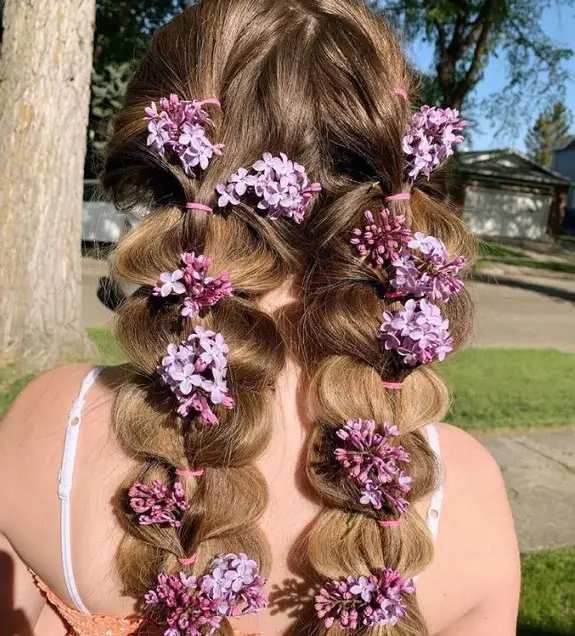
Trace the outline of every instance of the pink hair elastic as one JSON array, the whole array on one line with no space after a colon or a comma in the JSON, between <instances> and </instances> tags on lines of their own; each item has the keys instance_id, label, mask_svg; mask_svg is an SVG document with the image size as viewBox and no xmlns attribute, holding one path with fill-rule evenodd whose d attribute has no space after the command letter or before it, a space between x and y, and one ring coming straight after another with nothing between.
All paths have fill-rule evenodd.
<instances>
[{"instance_id":1,"label":"pink hair elastic","mask_svg":"<svg viewBox=\"0 0 575 636\"><path fill-rule=\"evenodd\" d=\"M198 102L200 106L200 107L204 105L214 105L221 108L221 104L219 100L215 98L210 98L208 99L202 100Z\"/></svg>"},{"instance_id":2,"label":"pink hair elastic","mask_svg":"<svg viewBox=\"0 0 575 636\"><path fill-rule=\"evenodd\" d=\"M214 212L212 211L214 210L210 207L202 204L191 202L186 203L186 209L191 209L203 211L210 213Z\"/></svg>"},{"instance_id":3,"label":"pink hair elastic","mask_svg":"<svg viewBox=\"0 0 575 636\"><path fill-rule=\"evenodd\" d=\"M400 519L398 520L382 520L378 521L378 524L382 527L397 527L402 525L402 520Z\"/></svg>"},{"instance_id":4,"label":"pink hair elastic","mask_svg":"<svg viewBox=\"0 0 575 636\"><path fill-rule=\"evenodd\" d=\"M193 471L194 470L188 470L176 469L175 473L179 476L186 477L200 477L204 475L204 469L197 470Z\"/></svg>"},{"instance_id":5,"label":"pink hair elastic","mask_svg":"<svg viewBox=\"0 0 575 636\"><path fill-rule=\"evenodd\" d=\"M388 203L388 202L406 200L411 200L411 193L407 192L403 193L400 193L389 196L385 198L385 202Z\"/></svg>"},{"instance_id":6,"label":"pink hair elastic","mask_svg":"<svg viewBox=\"0 0 575 636\"><path fill-rule=\"evenodd\" d=\"M382 383L383 387L388 389L395 390L402 390L403 388L403 384L399 382L391 382L383 381Z\"/></svg>"},{"instance_id":7,"label":"pink hair elastic","mask_svg":"<svg viewBox=\"0 0 575 636\"><path fill-rule=\"evenodd\" d=\"M195 555L194 553L191 557L178 559L178 562L182 565L191 565L195 564L197 557L196 553Z\"/></svg>"},{"instance_id":8,"label":"pink hair elastic","mask_svg":"<svg viewBox=\"0 0 575 636\"><path fill-rule=\"evenodd\" d=\"M406 100L408 100L408 95L405 89L401 87L397 87L394 89L394 93L399 96Z\"/></svg>"}]
</instances>

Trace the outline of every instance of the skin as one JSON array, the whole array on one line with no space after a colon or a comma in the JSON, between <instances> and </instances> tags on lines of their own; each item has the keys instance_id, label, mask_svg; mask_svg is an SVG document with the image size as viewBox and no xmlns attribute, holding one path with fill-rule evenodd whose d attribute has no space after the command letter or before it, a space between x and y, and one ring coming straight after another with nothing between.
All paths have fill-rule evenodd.
<instances>
[{"instance_id":1,"label":"skin","mask_svg":"<svg viewBox=\"0 0 575 636\"><path fill-rule=\"evenodd\" d=\"M60 503L55 492L69 410L90 367L74 365L55 369L34 381L21 393L0 425L0 483L12 485L0 490L0 623L9 626L8 632L25 636L65 636L67 630L36 588L27 568L31 567L63 601L71 603L65 588L61 562L60 533ZM445 495L434 562L417 582L418 598L432 636L511 636L515 634L520 584L519 555L516 536L501 474L493 458L473 437L455 427L443 423L438 426L445 474ZM109 503L131 462L114 441L110 428L114 394L109 384L121 371L109 368L88 393L77 451L72 498L72 552L75 576L81 597L91 612L126 616L134 611L135 601L122 595L120 580L115 571L115 553L122 535ZM269 485L270 503L261 524L272 546L274 560L268 589L273 593L275 586L285 590L288 580L307 589L291 553L321 507L296 476L301 474L301 454L308 423L298 395L300 369L290 362L279 379L275 408L273 439L259 465ZM285 634L300 611L297 601L278 611L278 603L259 615L240 619L234 627L246 631L262 632L266 636ZM416 506L425 517L429 502L424 500Z\"/></svg>"}]
</instances>

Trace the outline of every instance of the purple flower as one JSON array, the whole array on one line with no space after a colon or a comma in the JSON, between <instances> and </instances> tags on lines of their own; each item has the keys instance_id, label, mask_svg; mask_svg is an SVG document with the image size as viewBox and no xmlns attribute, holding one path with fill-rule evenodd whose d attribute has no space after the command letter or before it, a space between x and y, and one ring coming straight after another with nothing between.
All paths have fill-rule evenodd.
<instances>
[{"instance_id":1,"label":"purple flower","mask_svg":"<svg viewBox=\"0 0 575 636\"><path fill-rule=\"evenodd\" d=\"M147 145L149 146L162 157L165 155L165 148L171 138L165 120L157 119L149 122L148 128L149 134L147 140Z\"/></svg>"},{"instance_id":2,"label":"purple flower","mask_svg":"<svg viewBox=\"0 0 575 636\"><path fill-rule=\"evenodd\" d=\"M170 150L179 160L187 175L195 176L195 168L206 169L214 155L221 155L224 149L223 144L213 144L206 135L206 126L213 124L203 106L207 103L219 105L218 100L195 101L181 101L177 95L171 94L169 98L161 98L158 105L154 102L145 110L146 114L144 118L148 123L148 132L147 145L162 157L166 156L166 149Z\"/></svg>"},{"instance_id":3,"label":"purple flower","mask_svg":"<svg viewBox=\"0 0 575 636\"><path fill-rule=\"evenodd\" d=\"M402 515L407 509L409 504L405 498L411 487L411 479L404 471L402 465L410 462L410 456L402 446L392 441L400 435L397 427L384 424L382 433L376 432L376 421L358 419L347 421L345 425L337 431L337 437L343 442L343 446L335 449L334 456L346 472L348 478L360 488L361 497L360 504L368 505L377 510L381 510L385 504Z\"/></svg>"},{"instance_id":4,"label":"purple flower","mask_svg":"<svg viewBox=\"0 0 575 636\"><path fill-rule=\"evenodd\" d=\"M359 577L356 581L355 585L350 588L350 593L360 596L364 602L368 603L371 599L372 595L376 590L377 588L374 582L366 577Z\"/></svg>"},{"instance_id":5,"label":"purple flower","mask_svg":"<svg viewBox=\"0 0 575 636\"><path fill-rule=\"evenodd\" d=\"M427 299L438 302L447 302L452 296L461 292L464 286L459 274L466 261L464 257L458 256L450 262L446 247L441 240L431 236L426 236L421 233L416 233L408 245L409 249L405 249L391 262L396 274L391 281L392 287L401 295Z\"/></svg>"},{"instance_id":6,"label":"purple flower","mask_svg":"<svg viewBox=\"0 0 575 636\"><path fill-rule=\"evenodd\" d=\"M153 295L165 297L171 295L183 295L181 316L192 318L196 317L201 309L216 305L223 297L232 295L233 288L229 280L229 276L226 271L215 278L206 275L212 263L212 259L203 255L195 255L195 253L182 253L181 258L183 267L171 273L163 273L160 278L164 285L154 287Z\"/></svg>"},{"instance_id":7,"label":"purple flower","mask_svg":"<svg viewBox=\"0 0 575 636\"><path fill-rule=\"evenodd\" d=\"M350 243L357 246L359 254L363 257L368 257L374 266L382 267L388 262L396 258L401 250L406 247L411 237L411 231L405 227L405 216L392 216L389 210L384 207L380 212L380 224L376 224L372 211L366 211L364 215L366 223L364 229L354 229Z\"/></svg>"},{"instance_id":8,"label":"purple flower","mask_svg":"<svg viewBox=\"0 0 575 636\"><path fill-rule=\"evenodd\" d=\"M164 285L154 287L153 294L157 296L166 297L173 294L178 295L185 293L186 289L184 285L179 281L184 277L184 273L182 270L178 269L171 273L165 272L160 275L160 280Z\"/></svg>"},{"instance_id":9,"label":"purple flower","mask_svg":"<svg viewBox=\"0 0 575 636\"><path fill-rule=\"evenodd\" d=\"M421 174L429 178L432 170L436 167L446 158L454 154L453 146L460 143L465 139L460 133L465 129L468 123L460 118L459 111L448 108L444 109L434 107L424 106L414 114L408 131L403 140L403 149L407 159L407 178L414 180Z\"/></svg>"},{"instance_id":10,"label":"purple flower","mask_svg":"<svg viewBox=\"0 0 575 636\"><path fill-rule=\"evenodd\" d=\"M349 576L345 579L336 579L328 582L315 597L315 608L318 617L324 620L324 625L328 629L338 622L340 628L354 630L364 627L383 625L395 626L406 614L405 596L414 593L415 589L411 580L406 580L395 570L385 567L378 576L360 577Z\"/></svg>"},{"instance_id":11,"label":"purple flower","mask_svg":"<svg viewBox=\"0 0 575 636\"><path fill-rule=\"evenodd\" d=\"M321 185L317 183L310 183L307 173L304 167L288 159L286 155L281 153L280 157L275 157L270 153L264 153L261 160L254 162L251 173L242 167L230 177L227 184L221 184L217 186L217 191L220 195L218 205L223 208L230 204L238 206L240 198L246 196L259 199L258 209L266 210L269 219L276 220L282 217L290 218L297 224L302 222L312 200L321 190Z\"/></svg>"},{"instance_id":12,"label":"purple flower","mask_svg":"<svg viewBox=\"0 0 575 636\"><path fill-rule=\"evenodd\" d=\"M227 615L238 616L259 611L266 605L267 601L263 593L263 588L267 579L260 576L257 563L242 553L238 555L230 553L221 555L215 559L210 566L211 574L205 576L202 581L202 588L214 601L218 601L220 610Z\"/></svg>"},{"instance_id":13,"label":"purple flower","mask_svg":"<svg viewBox=\"0 0 575 636\"><path fill-rule=\"evenodd\" d=\"M394 290L387 298L407 296L418 298L426 298L432 301L447 301L454 295L460 293L464 286L459 274L466 261L464 257L458 256L450 261L446 247L440 239L432 236L427 236L419 232L412 236L411 231L405 227L405 216L392 217L388 209L384 207L380 213L380 225L375 223L373 215L370 211L365 212L366 226L362 229L353 229L351 244L356 245L360 256L368 258L374 266L383 268L392 265L395 274L389 281Z\"/></svg>"},{"instance_id":14,"label":"purple flower","mask_svg":"<svg viewBox=\"0 0 575 636\"><path fill-rule=\"evenodd\" d=\"M221 208L227 207L229 205L240 205L240 200L236 194L236 187L234 183L230 183L227 185L221 184L216 187L216 190L220 196L218 200L218 206Z\"/></svg>"},{"instance_id":15,"label":"purple flower","mask_svg":"<svg viewBox=\"0 0 575 636\"><path fill-rule=\"evenodd\" d=\"M129 504L131 508L138 516L139 525L167 524L176 528L181 525L181 513L189 508L189 504L185 500L184 491L181 483L177 482L170 488L160 480L155 480L150 486L140 483L133 484L128 493L130 499Z\"/></svg>"},{"instance_id":16,"label":"purple flower","mask_svg":"<svg viewBox=\"0 0 575 636\"><path fill-rule=\"evenodd\" d=\"M210 573L200 577L186 575L182 572L177 576L162 574L158 575L158 584L144 596L148 608L154 608L160 624L168 625L168 630L164 631L164 636L213 636L220 627L224 617L238 617L259 611L266 606L267 600L262 590L267 580L260 576L256 563L243 554L225 554L215 558L210 567Z\"/></svg>"},{"instance_id":17,"label":"purple flower","mask_svg":"<svg viewBox=\"0 0 575 636\"><path fill-rule=\"evenodd\" d=\"M242 197L246 194L248 187L254 187L256 183L257 179L254 175L250 175L245 168L240 168L237 173L231 176L229 180L229 184L233 186L235 193L238 197Z\"/></svg>"},{"instance_id":18,"label":"purple flower","mask_svg":"<svg viewBox=\"0 0 575 636\"><path fill-rule=\"evenodd\" d=\"M164 357L157 371L163 381L174 393L179 404L178 414L185 418L192 411L197 411L206 423L216 424L220 421L208 405L208 399L214 406L219 404L229 409L234 408L234 401L228 394L227 379L227 360L228 348L221 334L206 330L198 325L193 334L185 341L178 345L171 344L168 348L168 355Z\"/></svg>"},{"instance_id":19,"label":"purple flower","mask_svg":"<svg viewBox=\"0 0 575 636\"><path fill-rule=\"evenodd\" d=\"M408 366L414 367L420 364L428 364L436 360L443 361L448 353L453 350L453 342L449 329L449 320L442 317L440 309L435 305L423 299L419 300L410 299L406 303L404 308L395 312L384 311L379 338L384 349L395 351L400 355L404 363Z\"/></svg>"}]
</instances>

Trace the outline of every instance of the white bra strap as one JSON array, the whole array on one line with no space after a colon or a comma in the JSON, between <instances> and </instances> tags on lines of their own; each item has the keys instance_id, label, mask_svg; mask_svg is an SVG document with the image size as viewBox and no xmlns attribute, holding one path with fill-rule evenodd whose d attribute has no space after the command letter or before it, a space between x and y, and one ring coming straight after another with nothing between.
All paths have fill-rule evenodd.
<instances>
[{"instance_id":1,"label":"white bra strap","mask_svg":"<svg viewBox=\"0 0 575 636\"><path fill-rule=\"evenodd\" d=\"M442 505L444 494L444 482L443 467L441 461L441 450L437 428L433 425L427 425L426 430L429 441L431 447L437 457L439 464L440 475L439 479L440 481L438 489L433 493L430 504L427 517L427 524L432 534L434 542L436 541L438 536Z\"/></svg>"},{"instance_id":2,"label":"white bra strap","mask_svg":"<svg viewBox=\"0 0 575 636\"><path fill-rule=\"evenodd\" d=\"M78 440L82 418L82 412L85 402L85 396L101 371L102 367L94 367L84 379L78 397L74 403L70 412L65 437L62 464L58 479L58 496L61 501L61 543L63 570L66 587L70 597L78 611L84 614L90 614L83 603L78 592L73 571L71 551L71 532L70 523L71 503L70 499L73 481L74 466Z\"/></svg>"}]
</instances>

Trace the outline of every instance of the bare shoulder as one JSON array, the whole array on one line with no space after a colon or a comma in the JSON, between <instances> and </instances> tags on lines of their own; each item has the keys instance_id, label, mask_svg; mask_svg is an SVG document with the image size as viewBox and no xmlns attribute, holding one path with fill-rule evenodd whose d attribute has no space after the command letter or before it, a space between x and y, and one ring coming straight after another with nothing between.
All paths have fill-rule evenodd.
<instances>
[{"instance_id":1,"label":"bare shoulder","mask_svg":"<svg viewBox=\"0 0 575 636\"><path fill-rule=\"evenodd\" d=\"M476 437L457 427L449 424L441 424L437 426L439 432L442 458L446 480L451 477L453 492L473 489L475 495L491 496L505 494L505 487L501 471L496 461L489 451L482 445Z\"/></svg>"},{"instance_id":2,"label":"bare shoulder","mask_svg":"<svg viewBox=\"0 0 575 636\"><path fill-rule=\"evenodd\" d=\"M455 634L514 633L520 584L519 552L513 519L502 474L493 456L475 437L454 426L443 424L438 426L440 440L445 492L434 563L424 584L435 590L442 588L441 616L445 619L449 618L448 624L440 623L434 633ZM454 627L464 616L479 617L473 624L466 624L464 632ZM454 630L447 628L450 623Z\"/></svg>"},{"instance_id":3,"label":"bare shoulder","mask_svg":"<svg viewBox=\"0 0 575 636\"><path fill-rule=\"evenodd\" d=\"M517 550L515 531L504 480L497 462L487 449L472 435L452 425L442 424L438 427L440 439L445 488L444 531L450 532L449 520L455 521L453 528L459 531L464 530L467 537L474 539L483 547L476 549L483 551L489 545L491 550L500 548Z\"/></svg>"},{"instance_id":4,"label":"bare shoulder","mask_svg":"<svg viewBox=\"0 0 575 636\"><path fill-rule=\"evenodd\" d=\"M0 479L5 483L14 483L14 476L18 475L18 486L25 485L30 474L40 479L45 469L57 470L67 418L71 407L76 398L83 379L92 367L86 364L75 364L56 368L43 374L29 383L19 394L0 423ZM16 496L16 489L4 489L0 503L0 510L6 507L5 497Z\"/></svg>"},{"instance_id":5,"label":"bare shoulder","mask_svg":"<svg viewBox=\"0 0 575 636\"><path fill-rule=\"evenodd\" d=\"M23 433L23 428L29 429L42 426L53 407L57 408L69 403L68 397L74 400L83 379L92 367L87 364L74 364L57 367L39 376L26 385L16 398L3 419L0 428L0 436L4 436Z\"/></svg>"}]
</instances>

